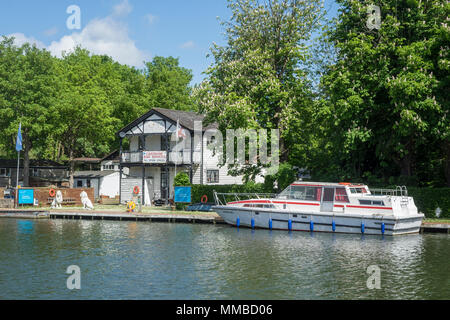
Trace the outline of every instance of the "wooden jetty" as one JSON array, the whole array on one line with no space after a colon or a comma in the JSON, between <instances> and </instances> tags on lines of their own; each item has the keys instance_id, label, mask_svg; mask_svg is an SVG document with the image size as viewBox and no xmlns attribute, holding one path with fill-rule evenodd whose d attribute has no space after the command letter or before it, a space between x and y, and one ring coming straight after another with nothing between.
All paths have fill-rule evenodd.
<instances>
[{"instance_id":1,"label":"wooden jetty","mask_svg":"<svg viewBox=\"0 0 450 320\"><path fill-rule=\"evenodd\" d=\"M34 211L28 210L11 210L13 209L7 210L1 210L0 208L0 218L6 218L27 219L45 219L49 218L49 212L47 211L38 210Z\"/></svg>"},{"instance_id":2,"label":"wooden jetty","mask_svg":"<svg viewBox=\"0 0 450 320\"><path fill-rule=\"evenodd\" d=\"M128 221L155 222L184 223L214 224L226 224L221 217L214 215L193 215L165 213L142 214L138 213L110 213L90 211L91 212L53 212L53 211L48 214L51 219L59 219L82 220L105 220Z\"/></svg>"}]
</instances>

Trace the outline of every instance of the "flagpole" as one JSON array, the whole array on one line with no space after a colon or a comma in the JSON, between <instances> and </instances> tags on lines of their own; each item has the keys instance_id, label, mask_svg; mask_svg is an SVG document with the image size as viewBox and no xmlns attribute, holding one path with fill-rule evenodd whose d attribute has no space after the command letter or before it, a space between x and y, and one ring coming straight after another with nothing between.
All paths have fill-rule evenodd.
<instances>
[{"instance_id":1,"label":"flagpole","mask_svg":"<svg viewBox=\"0 0 450 320\"><path fill-rule=\"evenodd\" d=\"M17 171L16 185L15 204L17 208L18 202L18 198L19 184L19 180L20 160L20 152L22 149L22 139L21 128L21 124L20 122L16 141L16 151L18 152Z\"/></svg>"},{"instance_id":2,"label":"flagpole","mask_svg":"<svg viewBox=\"0 0 450 320\"><path fill-rule=\"evenodd\" d=\"M18 188L19 184L19 167L20 155L20 151L18 151L18 155L17 168L17 175L16 184L16 188Z\"/></svg>"},{"instance_id":3,"label":"flagpole","mask_svg":"<svg viewBox=\"0 0 450 320\"><path fill-rule=\"evenodd\" d=\"M179 119L177 119L176 136L176 141L175 150L179 150L177 148L178 141L178 137L179 123ZM177 172L176 174L177 170L177 163L178 155L176 155L175 160L175 166L174 179L175 179Z\"/></svg>"}]
</instances>

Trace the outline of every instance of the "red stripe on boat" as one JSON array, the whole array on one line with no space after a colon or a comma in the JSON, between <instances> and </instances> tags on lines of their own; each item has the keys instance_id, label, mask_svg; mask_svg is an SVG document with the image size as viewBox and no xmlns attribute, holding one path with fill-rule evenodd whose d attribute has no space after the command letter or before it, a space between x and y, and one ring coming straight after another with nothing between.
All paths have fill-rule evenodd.
<instances>
[{"instance_id":1,"label":"red stripe on boat","mask_svg":"<svg viewBox=\"0 0 450 320\"><path fill-rule=\"evenodd\" d=\"M230 202L227 204L234 204L249 203L253 204L253 203L257 204L259 203L274 204L272 203L279 204L286 204L303 205L307 205L318 206L321 204L315 203L308 203L292 202L278 201L260 200L244 200L240 201Z\"/></svg>"},{"instance_id":2,"label":"red stripe on boat","mask_svg":"<svg viewBox=\"0 0 450 320\"><path fill-rule=\"evenodd\" d=\"M392 207L381 207L365 206L361 206L347 205L347 207L352 208L356 208L373 209L377 209L388 210L392 210Z\"/></svg>"}]
</instances>

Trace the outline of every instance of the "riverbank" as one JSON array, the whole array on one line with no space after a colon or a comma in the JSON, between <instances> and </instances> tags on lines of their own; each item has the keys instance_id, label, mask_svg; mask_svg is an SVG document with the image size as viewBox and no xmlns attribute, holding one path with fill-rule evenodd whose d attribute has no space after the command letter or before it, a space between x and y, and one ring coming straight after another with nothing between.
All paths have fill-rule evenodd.
<instances>
[{"instance_id":1,"label":"riverbank","mask_svg":"<svg viewBox=\"0 0 450 320\"><path fill-rule=\"evenodd\" d=\"M0 209L0 218L35 219L46 219L44 218L57 219L86 220L107 220L130 221L166 222L181 223L197 223L220 224L224 223L223 219L215 212L183 211L173 211L168 208L155 207L147 208L143 208L142 212L127 212L125 208L122 210L109 206L103 206L93 210L85 210L80 207L72 207L60 209L56 209L42 208L37 210L32 208L20 209Z\"/></svg>"}]
</instances>

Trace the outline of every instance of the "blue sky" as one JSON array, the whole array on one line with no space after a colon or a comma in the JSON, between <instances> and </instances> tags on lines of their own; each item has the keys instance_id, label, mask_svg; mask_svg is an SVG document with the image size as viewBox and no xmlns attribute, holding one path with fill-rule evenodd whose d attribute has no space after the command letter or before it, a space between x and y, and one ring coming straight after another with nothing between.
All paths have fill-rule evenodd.
<instances>
[{"instance_id":1,"label":"blue sky","mask_svg":"<svg viewBox=\"0 0 450 320\"><path fill-rule=\"evenodd\" d=\"M193 83L199 83L203 78L202 72L214 61L206 58L212 43L224 44L223 30L217 18L227 21L230 15L226 0L167 0L163 1L147 0L90 0L42 0L38 1L26 0L16 0L2 3L0 13L0 35L16 35L18 45L27 41L48 49L57 57L62 50L68 50L76 44L80 44L94 53L111 55L117 61L141 68L143 60L150 61L155 55L179 57L181 66L192 69L194 76ZM66 11L70 5L77 5L81 11L81 30L71 30L67 28L66 22L70 15ZM325 6L331 16L336 15L337 7L333 0L325 0Z\"/></svg>"}]
</instances>

